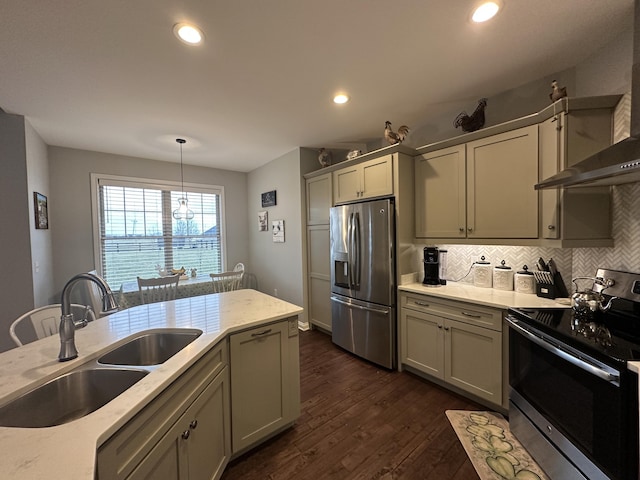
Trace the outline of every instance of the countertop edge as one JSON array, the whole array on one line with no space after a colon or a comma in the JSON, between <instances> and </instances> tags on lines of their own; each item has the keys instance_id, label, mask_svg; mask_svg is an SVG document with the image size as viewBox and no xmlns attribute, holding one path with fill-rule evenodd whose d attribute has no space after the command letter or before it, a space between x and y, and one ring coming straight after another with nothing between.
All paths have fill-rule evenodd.
<instances>
[{"instance_id":1,"label":"countertop edge","mask_svg":"<svg viewBox=\"0 0 640 480\"><path fill-rule=\"evenodd\" d=\"M417 282L397 286L400 292L413 293L486 306L505 310L509 308L569 308L569 299L558 299L554 300L538 297L534 294L528 294L489 288L483 288L459 282L449 282L445 285L437 287L429 287Z\"/></svg>"}]
</instances>

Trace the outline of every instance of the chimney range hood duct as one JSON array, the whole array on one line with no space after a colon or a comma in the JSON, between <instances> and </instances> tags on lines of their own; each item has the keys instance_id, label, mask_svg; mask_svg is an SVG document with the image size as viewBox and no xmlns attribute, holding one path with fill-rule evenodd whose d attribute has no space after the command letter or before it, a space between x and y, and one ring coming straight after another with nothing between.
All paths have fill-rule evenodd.
<instances>
[{"instance_id":1,"label":"chimney range hood duct","mask_svg":"<svg viewBox=\"0 0 640 480\"><path fill-rule=\"evenodd\" d=\"M557 174L535 185L536 190L548 188L569 187L574 186L615 185L640 181L640 0L634 1L633 60L631 86L631 136L579 162Z\"/></svg>"}]
</instances>

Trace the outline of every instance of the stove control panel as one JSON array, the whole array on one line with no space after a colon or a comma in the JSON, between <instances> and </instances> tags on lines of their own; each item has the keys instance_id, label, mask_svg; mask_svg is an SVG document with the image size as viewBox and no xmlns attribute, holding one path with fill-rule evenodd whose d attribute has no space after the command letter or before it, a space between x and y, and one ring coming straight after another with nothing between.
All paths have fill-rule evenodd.
<instances>
[{"instance_id":1,"label":"stove control panel","mask_svg":"<svg viewBox=\"0 0 640 480\"><path fill-rule=\"evenodd\" d=\"M603 288L601 291L607 295L626 299L635 302L640 302L640 273L634 273L605 269L602 268L597 270L596 276L606 280L610 285Z\"/></svg>"}]
</instances>

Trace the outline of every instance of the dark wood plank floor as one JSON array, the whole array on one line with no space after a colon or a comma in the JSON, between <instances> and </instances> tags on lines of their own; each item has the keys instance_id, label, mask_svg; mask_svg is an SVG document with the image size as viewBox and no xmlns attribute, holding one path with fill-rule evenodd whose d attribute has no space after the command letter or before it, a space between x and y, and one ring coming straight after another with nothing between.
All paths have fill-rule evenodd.
<instances>
[{"instance_id":1,"label":"dark wood plank floor","mask_svg":"<svg viewBox=\"0 0 640 480\"><path fill-rule=\"evenodd\" d=\"M408 373L387 371L345 352L332 344L330 336L313 329L300 334L301 388L301 415L295 426L229 464L223 476L223 480L353 479L364 480L377 479L384 480L399 479L478 480L477 475L444 413L447 409L484 410L482 406Z\"/></svg>"}]
</instances>

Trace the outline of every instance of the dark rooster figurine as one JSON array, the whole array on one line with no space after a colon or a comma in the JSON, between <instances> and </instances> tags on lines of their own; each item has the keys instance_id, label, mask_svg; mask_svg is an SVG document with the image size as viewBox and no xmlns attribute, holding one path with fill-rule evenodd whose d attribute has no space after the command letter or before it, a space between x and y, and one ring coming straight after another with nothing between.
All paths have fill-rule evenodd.
<instances>
[{"instance_id":1,"label":"dark rooster figurine","mask_svg":"<svg viewBox=\"0 0 640 480\"><path fill-rule=\"evenodd\" d=\"M465 111L461 112L456 118L454 122L454 127L456 128L461 127L464 132L473 132L483 127L485 123L485 117L484 110L487 104L487 98L483 98L479 100L478 105L472 114L468 115Z\"/></svg>"},{"instance_id":2,"label":"dark rooster figurine","mask_svg":"<svg viewBox=\"0 0 640 480\"><path fill-rule=\"evenodd\" d=\"M385 122L384 137L391 145L403 142L406 137L409 133L409 127L405 125L400 126L397 133L391 129L391 122L387 121Z\"/></svg>"},{"instance_id":3,"label":"dark rooster figurine","mask_svg":"<svg viewBox=\"0 0 640 480\"><path fill-rule=\"evenodd\" d=\"M567 96L567 94L566 87L559 87L557 81L553 80L551 84L552 90L552 91L549 95L550 100L551 98L552 103L555 102L560 99Z\"/></svg>"}]
</instances>

